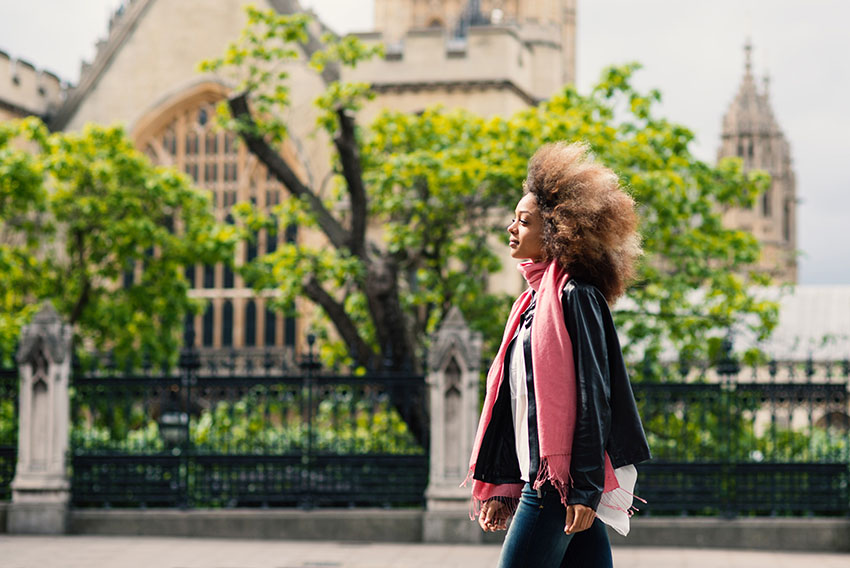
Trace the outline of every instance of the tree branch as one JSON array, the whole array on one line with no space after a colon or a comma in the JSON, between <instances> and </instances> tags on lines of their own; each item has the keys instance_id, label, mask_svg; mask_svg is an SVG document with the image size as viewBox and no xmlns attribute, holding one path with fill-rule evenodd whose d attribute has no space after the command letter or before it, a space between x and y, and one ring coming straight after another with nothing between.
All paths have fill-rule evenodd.
<instances>
[{"instance_id":1,"label":"tree branch","mask_svg":"<svg viewBox=\"0 0 850 568\"><path fill-rule=\"evenodd\" d=\"M334 139L334 143L337 149L350 196L351 206L351 218L350 249L355 256L366 259L365 238L367 215L367 198L364 185L361 161L355 133L355 121L353 116L344 109L340 108L337 113L339 119L340 129Z\"/></svg>"},{"instance_id":2,"label":"tree branch","mask_svg":"<svg viewBox=\"0 0 850 568\"><path fill-rule=\"evenodd\" d=\"M271 3L278 13L287 14L303 13L304 11L298 0L271 0ZM312 58L313 54L322 49L323 45L322 43L308 26L307 33L307 41L300 44L301 48L308 60ZM321 76L325 85L340 80L340 71L339 64L335 62L329 62L323 66ZM317 25L322 26L322 31L332 31L324 27L317 18L315 21Z\"/></svg>"},{"instance_id":3,"label":"tree branch","mask_svg":"<svg viewBox=\"0 0 850 568\"><path fill-rule=\"evenodd\" d=\"M357 331L357 327L345 310L342 304L335 300L320 284L312 274L305 282L303 286L304 291L308 298L323 308L332 322L358 364L365 367L370 367L374 359L374 353L367 343L363 340Z\"/></svg>"},{"instance_id":4,"label":"tree branch","mask_svg":"<svg viewBox=\"0 0 850 568\"><path fill-rule=\"evenodd\" d=\"M248 106L247 93L243 92L229 99L228 103L232 116L248 126L239 131L248 148L293 195L306 199L317 220L320 227L335 248L341 249L349 246L350 238L349 234L325 207L321 200L310 188L303 184L295 173L281 156L261 137L254 133L255 125Z\"/></svg>"}]
</instances>

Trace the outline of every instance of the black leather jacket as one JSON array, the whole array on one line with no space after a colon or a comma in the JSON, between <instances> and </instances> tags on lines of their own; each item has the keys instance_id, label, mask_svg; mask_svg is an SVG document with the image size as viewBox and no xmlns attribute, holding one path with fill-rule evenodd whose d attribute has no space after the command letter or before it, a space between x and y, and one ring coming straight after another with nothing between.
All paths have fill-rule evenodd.
<instances>
[{"instance_id":1,"label":"black leather jacket","mask_svg":"<svg viewBox=\"0 0 850 568\"><path fill-rule=\"evenodd\" d=\"M562 303L566 325L573 347L577 385L577 415L573 442L570 473L573 483L568 496L568 504L581 504L597 509L604 487L604 451L608 453L614 468L651 459L650 452L635 402L612 317L605 298L596 287L570 278L562 293ZM487 429L482 440L473 477L488 483L521 483L510 404L510 388L507 380L510 362L506 357L503 379ZM535 480L539 466L539 451L530 339L523 344L529 400L530 479ZM530 308L522 317L520 325L530 325L533 314Z\"/></svg>"}]
</instances>

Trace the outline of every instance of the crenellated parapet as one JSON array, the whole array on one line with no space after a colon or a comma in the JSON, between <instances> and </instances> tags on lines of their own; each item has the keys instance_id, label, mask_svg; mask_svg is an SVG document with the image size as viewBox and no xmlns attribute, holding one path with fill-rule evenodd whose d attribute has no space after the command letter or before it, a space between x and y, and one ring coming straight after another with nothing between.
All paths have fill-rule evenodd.
<instances>
[{"instance_id":1,"label":"crenellated parapet","mask_svg":"<svg viewBox=\"0 0 850 568\"><path fill-rule=\"evenodd\" d=\"M67 86L59 77L52 73L35 67L27 61L10 57L7 53L0 51L0 113L4 116L9 118L36 115L46 119L62 104Z\"/></svg>"},{"instance_id":2,"label":"crenellated parapet","mask_svg":"<svg viewBox=\"0 0 850 568\"><path fill-rule=\"evenodd\" d=\"M438 88L449 90L478 85L486 87L510 89L528 105L550 96L562 86L562 53L558 36L541 27L520 26L509 24L470 26L463 37L458 37L443 28L411 28L399 40L379 32L355 34L367 45L384 44L386 56L362 63L354 70L346 71L348 79L371 83L378 92L431 90Z\"/></svg>"},{"instance_id":3,"label":"crenellated parapet","mask_svg":"<svg viewBox=\"0 0 850 568\"><path fill-rule=\"evenodd\" d=\"M558 73L553 79L555 83L562 84L575 81L576 0L374 0L375 30L383 34L388 45L401 41L409 31L430 28L442 29L450 37L464 37L469 28L491 26L509 26L515 28L526 45L533 49L556 47L560 55L560 60L556 68L549 68L550 76Z\"/></svg>"}]
</instances>

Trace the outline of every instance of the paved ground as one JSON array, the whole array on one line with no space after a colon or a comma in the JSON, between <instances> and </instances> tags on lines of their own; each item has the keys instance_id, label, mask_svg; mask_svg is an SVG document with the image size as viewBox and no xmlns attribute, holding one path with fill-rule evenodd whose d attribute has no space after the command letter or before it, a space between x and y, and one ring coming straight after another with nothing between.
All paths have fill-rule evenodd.
<instances>
[{"instance_id":1,"label":"paved ground","mask_svg":"<svg viewBox=\"0 0 850 568\"><path fill-rule=\"evenodd\" d=\"M7 568L385 568L395 567L480 568L495 566L499 550L498 546L365 544L330 542L297 542L138 537L102 537L84 536L48 537L0 535L0 567ZM635 548L614 547L614 563L619 568L850 568L850 554L784 553L719 550Z\"/></svg>"}]
</instances>

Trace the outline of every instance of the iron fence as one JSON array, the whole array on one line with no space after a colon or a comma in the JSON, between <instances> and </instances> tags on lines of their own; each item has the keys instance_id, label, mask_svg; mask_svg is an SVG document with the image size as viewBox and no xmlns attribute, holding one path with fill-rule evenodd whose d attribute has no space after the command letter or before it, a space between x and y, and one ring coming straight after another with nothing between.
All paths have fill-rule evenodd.
<instances>
[{"instance_id":1,"label":"iron fence","mask_svg":"<svg viewBox=\"0 0 850 568\"><path fill-rule=\"evenodd\" d=\"M184 351L178 370L170 374L144 369L138 374L116 373L114 368L78 369L73 378L71 448L72 502L75 507L288 507L423 506L428 469L427 440L417 439L401 417L411 415L410 408L425 405L425 381L422 375L379 373L340 375L320 372L311 353L297 365L275 352L207 353Z\"/></svg>"},{"instance_id":2,"label":"iron fence","mask_svg":"<svg viewBox=\"0 0 850 568\"><path fill-rule=\"evenodd\" d=\"M11 499L11 492L10 485L14 475L17 457L18 407L18 396L19 382L17 369L13 359L4 357L0 352L0 501L7 501Z\"/></svg>"},{"instance_id":3,"label":"iron fence","mask_svg":"<svg viewBox=\"0 0 850 568\"><path fill-rule=\"evenodd\" d=\"M678 377L674 371L656 382L646 381L633 385L654 458L640 467L638 494L647 500L643 513L689 515L850 515L850 396L849 363L802 363L772 363L759 368L738 370L734 365L712 375L713 369L685 369Z\"/></svg>"},{"instance_id":4,"label":"iron fence","mask_svg":"<svg viewBox=\"0 0 850 568\"><path fill-rule=\"evenodd\" d=\"M72 502L75 507L224 507L423 506L428 469L427 440L415 434L404 418L425 407L425 380L421 375L379 373L345 374L321 372L311 353L297 361L290 353L270 350L188 352L174 369L119 370L107 362L75 367L72 379L72 421L70 447ZM633 386L655 458L641 466L637 494L646 499L641 515L850 515L850 362L810 363L772 363L748 370L731 365L664 367L662 375L645 377ZM12 361L0 365L0 500L8 500L16 461L18 377Z\"/></svg>"}]
</instances>

